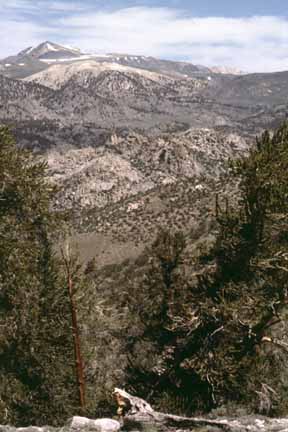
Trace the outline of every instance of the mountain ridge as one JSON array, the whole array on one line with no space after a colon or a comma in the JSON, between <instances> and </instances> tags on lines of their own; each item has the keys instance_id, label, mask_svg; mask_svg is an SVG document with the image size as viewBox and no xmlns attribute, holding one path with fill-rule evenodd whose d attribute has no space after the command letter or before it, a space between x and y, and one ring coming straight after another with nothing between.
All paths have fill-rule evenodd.
<instances>
[{"instance_id":1,"label":"mountain ridge","mask_svg":"<svg viewBox=\"0 0 288 432\"><path fill-rule=\"evenodd\" d=\"M124 66L133 67L174 76L188 77L208 75L216 73L233 74L237 75L239 71L231 69L227 69L219 67L215 69L200 65L195 65L189 62L168 60L159 59L140 55L122 54L117 53L101 54L85 53L78 49L56 44L46 40L35 47L29 47L21 51L16 55L0 60L0 65L4 74L13 78L23 78L47 68L52 64L75 62L92 59L101 63L107 61Z\"/></svg>"},{"instance_id":2,"label":"mountain ridge","mask_svg":"<svg viewBox=\"0 0 288 432\"><path fill-rule=\"evenodd\" d=\"M0 73L0 121L13 127L19 145L29 149L49 163L49 178L62 187L55 205L59 209L70 208L73 214L76 231L86 232L83 251L97 230L109 253L113 255L109 241L114 238L116 251L120 248L118 259L128 256L125 239L129 239L129 246L149 244L155 233L155 226L175 223L180 229L196 225L204 213L200 210L205 194L206 210L220 179L225 172L227 159L236 157L251 146L256 134L260 134L264 128L275 127L288 117L288 73L233 75L217 74L199 66L185 63L164 61L148 57L129 56L124 54L90 58L76 50L79 57L49 64L35 57L61 52L62 47L48 42L42 44L33 58L28 56L34 51L32 47L19 54L30 61L29 66L37 64L28 77L24 76L25 66L11 66L14 72L21 69L23 73L14 78L5 76L7 71L3 64ZM198 210L192 218L194 203ZM118 229L126 234L119 237ZM94 255L99 247L92 247ZM75 52L72 48L69 55L74 56ZM236 143L242 143L239 151ZM41 71L36 70L40 63Z\"/></svg>"}]
</instances>

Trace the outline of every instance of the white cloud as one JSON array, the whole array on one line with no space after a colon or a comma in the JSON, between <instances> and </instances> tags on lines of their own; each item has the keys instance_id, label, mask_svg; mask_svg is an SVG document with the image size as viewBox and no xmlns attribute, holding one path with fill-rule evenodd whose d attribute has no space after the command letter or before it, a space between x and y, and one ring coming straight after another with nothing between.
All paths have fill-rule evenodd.
<instances>
[{"instance_id":1,"label":"white cloud","mask_svg":"<svg viewBox=\"0 0 288 432\"><path fill-rule=\"evenodd\" d=\"M14 54L20 50L26 47L34 45L41 42L45 33L45 29L34 24L21 21L13 20L0 20L0 31L1 47L5 47L1 53L1 57Z\"/></svg>"},{"instance_id":2,"label":"white cloud","mask_svg":"<svg viewBox=\"0 0 288 432\"><path fill-rule=\"evenodd\" d=\"M34 11L43 11L47 10L64 11L70 12L82 10L85 8L84 4L77 1L73 2L74 1L57 0L53 1L45 0L9 0L9 3L5 0L0 0L0 7L4 10L16 10L29 12Z\"/></svg>"},{"instance_id":3,"label":"white cloud","mask_svg":"<svg viewBox=\"0 0 288 432\"><path fill-rule=\"evenodd\" d=\"M9 3L5 0L0 0L0 37L1 41L0 58L15 54L21 50L29 46L34 46L48 39L55 40L60 43L65 37L65 33L59 29L59 24L55 24L58 18L66 13L70 16L74 13L79 13L83 8L79 2L72 2L44 0L9 0Z\"/></svg>"},{"instance_id":4,"label":"white cloud","mask_svg":"<svg viewBox=\"0 0 288 432\"><path fill-rule=\"evenodd\" d=\"M48 1L10 0L14 8L25 4L30 5L32 9L38 8L42 14L53 11L53 20L46 16L46 26L41 25L41 20L22 23L20 27L16 23L13 31L13 20L3 30L0 16L0 36L7 31L16 35L12 42L7 36L7 50L11 51L21 41L20 49L30 44L33 39L36 43L43 34L43 39L54 39L57 35L57 42L65 42L81 48L86 51L101 52L124 52L130 54L150 55L165 58L185 59L197 64L234 66L249 71L263 71L288 70L288 19L283 17L259 16L244 18L212 17L193 17L180 10L168 8L138 7L127 8L111 11L98 11L92 8L84 10L84 3L76 2L66 2L62 0Z\"/></svg>"},{"instance_id":5,"label":"white cloud","mask_svg":"<svg viewBox=\"0 0 288 432\"><path fill-rule=\"evenodd\" d=\"M0 0L0 7L2 10L17 9L24 9L26 10L35 9L35 1L34 4L29 0L11 0L8 2L5 0Z\"/></svg>"},{"instance_id":6,"label":"white cloud","mask_svg":"<svg viewBox=\"0 0 288 432\"><path fill-rule=\"evenodd\" d=\"M81 47L92 50L134 53L171 58L184 58L196 63L210 65L221 64L238 67L245 70L256 71L288 70L288 20L280 17L260 17L240 18L212 17L200 18L188 16L178 10L163 8L134 7L111 12L99 12L64 18L60 20L67 33L75 34L74 43L78 43Z\"/></svg>"}]
</instances>

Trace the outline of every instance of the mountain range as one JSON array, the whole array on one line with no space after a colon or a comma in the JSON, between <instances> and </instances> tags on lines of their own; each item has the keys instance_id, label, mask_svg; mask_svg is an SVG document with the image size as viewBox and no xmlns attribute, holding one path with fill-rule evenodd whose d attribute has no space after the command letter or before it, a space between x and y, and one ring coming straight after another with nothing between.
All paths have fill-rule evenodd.
<instances>
[{"instance_id":1,"label":"mountain range","mask_svg":"<svg viewBox=\"0 0 288 432\"><path fill-rule=\"evenodd\" d=\"M55 206L72 210L78 241L86 258L98 253L104 263L122 259L150 241L159 225L176 224L181 229L197 225L197 217L206 209L208 216L211 212L211 195L220 187L221 176L225 174L227 160L243 154L252 144L255 136L267 128L273 128L286 119L288 110L288 72L247 74L223 68L214 68L135 55L115 54L86 54L75 48L67 47L50 42L43 42L39 46L26 48L18 54L0 61L0 122L12 126L19 145L32 149L37 157L43 157L48 161L50 178L61 187Z\"/></svg>"},{"instance_id":2,"label":"mountain range","mask_svg":"<svg viewBox=\"0 0 288 432\"><path fill-rule=\"evenodd\" d=\"M86 54L80 51L79 49L56 44L52 42L46 41L35 47L29 47L23 50L15 56L10 56L0 61L0 65L4 74L12 78L25 77L49 67L49 65L56 63L70 63L88 60L94 60L100 63L106 62L146 70L167 74L174 76L180 76L188 77L197 74L205 74L213 73L213 70L203 66L194 65L190 63L162 60L151 57L123 54ZM215 72L225 72L225 69L216 67ZM232 68L230 72L238 74L240 72Z\"/></svg>"}]
</instances>

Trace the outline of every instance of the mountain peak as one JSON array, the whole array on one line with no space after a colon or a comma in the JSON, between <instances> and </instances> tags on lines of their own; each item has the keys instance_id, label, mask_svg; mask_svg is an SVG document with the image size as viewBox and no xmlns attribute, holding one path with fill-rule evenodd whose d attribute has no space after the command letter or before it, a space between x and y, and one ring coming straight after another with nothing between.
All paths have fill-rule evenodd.
<instances>
[{"instance_id":1,"label":"mountain peak","mask_svg":"<svg viewBox=\"0 0 288 432\"><path fill-rule=\"evenodd\" d=\"M25 49L18 54L19 57L28 56L34 59L42 60L49 59L68 58L77 57L81 56L81 52L79 49L68 47L46 40L35 47L30 47Z\"/></svg>"},{"instance_id":2,"label":"mountain peak","mask_svg":"<svg viewBox=\"0 0 288 432\"><path fill-rule=\"evenodd\" d=\"M59 47L62 48L62 46L47 40L48 41L45 41L38 45L38 47L44 47L51 50L52 49L58 49Z\"/></svg>"}]
</instances>

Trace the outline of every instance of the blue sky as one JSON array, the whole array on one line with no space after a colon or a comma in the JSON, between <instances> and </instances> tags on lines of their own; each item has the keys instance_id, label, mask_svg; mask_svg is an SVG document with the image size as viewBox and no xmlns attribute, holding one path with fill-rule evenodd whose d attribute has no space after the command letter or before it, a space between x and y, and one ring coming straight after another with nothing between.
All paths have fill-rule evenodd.
<instances>
[{"instance_id":1,"label":"blue sky","mask_svg":"<svg viewBox=\"0 0 288 432\"><path fill-rule=\"evenodd\" d=\"M287 0L243 0L239 1L227 0L110 0L0 0L0 58L19 51L30 45L36 45L45 39L78 47L85 51L98 53L113 52L154 56L173 59L189 61L196 64L232 66L247 71L265 71L288 70L288 7Z\"/></svg>"},{"instance_id":2,"label":"blue sky","mask_svg":"<svg viewBox=\"0 0 288 432\"><path fill-rule=\"evenodd\" d=\"M288 15L288 8L286 0L243 0L239 1L227 0L140 0L136 1L128 0L100 1L86 0L86 4L91 6L96 4L102 7L113 8L120 8L138 5L138 6L161 7L168 7L188 10L193 16L227 16L232 17L260 15L270 15L283 16ZM69 0L65 1L69 4Z\"/></svg>"}]
</instances>

